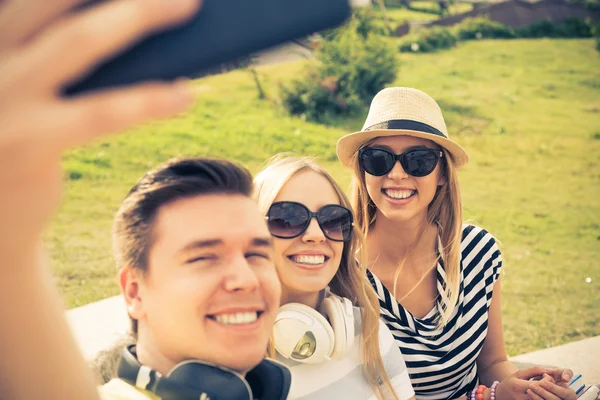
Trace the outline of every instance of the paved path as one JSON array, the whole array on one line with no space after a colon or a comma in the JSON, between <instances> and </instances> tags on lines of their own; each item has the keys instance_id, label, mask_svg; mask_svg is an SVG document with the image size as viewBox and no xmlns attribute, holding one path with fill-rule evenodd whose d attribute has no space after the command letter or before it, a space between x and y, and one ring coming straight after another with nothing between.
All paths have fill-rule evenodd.
<instances>
[{"instance_id":1,"label":"paved path","mask_svg":"<svg viewBox=\"0 0 600 400\"><path fill-rule=\"evenodd\" d=\"M254 65L267 65L299 60L303 59L312 58L312 53L309 49L294 42L289 42L262 52L255 54L254 57Z\"/></svg>"}]
</instances>

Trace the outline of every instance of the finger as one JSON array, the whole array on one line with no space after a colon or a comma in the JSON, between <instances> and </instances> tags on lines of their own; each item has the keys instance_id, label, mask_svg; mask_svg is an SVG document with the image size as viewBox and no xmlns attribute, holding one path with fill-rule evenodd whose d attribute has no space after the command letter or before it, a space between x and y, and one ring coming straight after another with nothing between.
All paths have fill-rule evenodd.
<instances>
[{"instance_id":1,"label":"finger","mask_svg":"<svg viewBox=\"0 0 600 400\"><path fill-rule=\"evenodd\" d=\"M531 382L526 380L518 379L510 379L508 383L509 387L509 391L512 393L516 393L523 394L525 397L525 394L527 390L530 386Z\"/></svg>"},{"instance_id":2,"label":"finger","mask_svg":"<svg viewBox=\"0 0 600 400\"><path fill-rule=\"evenodd\" d=\"M577 399L577 395L573 389L563 387L549 382L544 381L539 383L540 386L547 391L553 394L557 397L564 400L573 400Z\"/></svg>"},{"instance_id":3,"label":"finger","mask_svg":"<svg viewBox=\"0 0 600 400\"><path fill-rule=\"evenodd\" d=\"M556 369L552 369L547 371L554 379L556 383L562 386L564 386L569 383L574 375L573 371L569 369L557 368Z\"/></svg>"},{"instance_id":4,"label":"finger","mask_svg":"<svg viewBox=\"0 0 600 400\"><path fill-rule=\"evenodd\" d=\"M54 143L63 148L81 144L103 134L114 133L150 120L169 117L183 111L192 103L194 96L193 91L187 83L179 82L175 84L156 83L142 84L131 88L106 91L71 100L65 101L62 108L54 120Z\"/></svg>"},{"instance_id":5,"label":"finger","mask_svg":"<svg viewBox=\"0 0 600 400\"><path fill-rule=\"evenodd\" d=\"M45 66L45 77L52 86L74 80L95 66L99 62L151 32L179 22L193 14L199 4L199 0L115 0L65 18L63 22L51 30L37 42L32 44L32 64Z\"/></svg>"},{"instance_id":6,"label":"finger","mask_svg":"<svg viewBox=\"0 0 600 400\"><path fill-rule=\"evenodd\" d=\"M557 382L551 375L545 374L544 373L542 381L543 380L544 380L554 384L556 384L562 387L567 388L569 387L568 382L561 381Z\"/></svg>"},{"instance_id":7,"label":"finger","mask_svg":"<svg viewBox=\"0 0 600 400\"><path fill-rule=\"evenodd\" d=\"M514 375L515 377L520 379L527 380L537 377L541 377L546 371L546 369L540 366L535 366L529 368L517 371Z\"/></svg>"},{"instance_id":8,"label":"finger","mask_svg":"<svg viewBox=\"0 0 600 400\"><path fill-rule=\"evenodd\" d=\"M570 369L559 369L562 382L564 382L568 383L573 378L574 374L572 370Z\"/></svg>"},{"instance_id":9,"label":"finger","mask_svg":"<svg viewBox=\"0 0 600 400\"><path fill-rule=\"evenodd\" d=\"M554 393L550 392L543 387L541 385L541 381L540 384L536 383L531 384L529 388L536 394L545 399L546 400L561 400L560 397L556 396Z\"/></svg>"},{"instance_id":10,"label":"finger","mask_svg":"<svg viewBox=\"0 0 600 400\"><path fill-rule=\"evenodd\" d=\"M527 394L529 398L529 399L534 400L544 400L544 398L538 395L530 389L527 389Z\"/></svg>"},{"instance_id":11,"label":"finger","mask_svg":"<svg viewBox=\"0 0 600 400\"><path fill-rule=\"evenodd\" d=\"M5 49L17 45L26 40L50 22L54 20L61 14L85 0L53 0L49 1L29 0L13 0L11 1L0 2L0 49Z\"/></svg>"},{"instance_id":12,"label":"finger","mask_svg":"<svg viewBox=\"0 0 600 400\"><path fill-rule=\"evenodd\" d=\"M556 383L555 379L550 375L548 373L544 373L542 376L542 380L547 381L552 383Z\"/></svg>"}]
</instances>

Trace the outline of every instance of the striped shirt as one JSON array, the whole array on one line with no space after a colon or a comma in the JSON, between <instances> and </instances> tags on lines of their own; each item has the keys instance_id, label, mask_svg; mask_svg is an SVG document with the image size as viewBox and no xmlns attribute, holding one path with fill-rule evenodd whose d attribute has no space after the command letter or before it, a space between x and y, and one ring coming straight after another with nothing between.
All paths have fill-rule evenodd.
<instances>
[{"instance_id":1,"label":"striped shirt","mask_svg":"<svg viewBox=\"0 0 600 400\"><path fill-rule=\"evenodd\" d=\"M389 328L404 357L417 399L452 399L464 395L478 384L478 377L476 360L482 349L488 328L488 311L491 303L493 287L499 276L502 264L502 257L494 237L482 228L471 225L464 225L462 233L460 283L458 301L450 320L441 332L436 332L436 321L441 305L439 299L444 298L445 274L442 263L438 261L437 274L438 300L436 305L423 319L416 318L400 304L372 273L368 271L368 276L379 297L381 309L381 318Z\"/></svg>"},{"instance_id":2,"label":"striped shirt","mask_svg":"<svg viewBox=\"0 0 600 400\"><path fill-rule=\"evenodd\" d=\"M354 307L355 325L355 338L353 346L342 360L331 360L321 364L303 364L284 358L277 353L277 360L287 366L291 370L292 382L288 399L319 400L345 399L350 400L375 400L376 397L365 376L362 369L363 364L361 350L362 345L360 308ZM379 333L380 349L384 365L390 381L400 400L406 400L414 396L414 394L403 358L388 328L380 321Z\"/></svg>"}]
</instances>

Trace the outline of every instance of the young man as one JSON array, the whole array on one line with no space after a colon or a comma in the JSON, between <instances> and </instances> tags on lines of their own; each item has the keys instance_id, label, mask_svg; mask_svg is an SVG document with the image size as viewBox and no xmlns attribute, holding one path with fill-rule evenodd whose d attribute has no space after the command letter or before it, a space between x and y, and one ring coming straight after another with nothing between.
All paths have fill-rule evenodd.
<instances>
[{"instance_id":1,"label":"young man","mask_svg":"<svg viewBox=\"0 0 600 400\"><path fill-rule=\"evenodd\" d=\"M0 157L0 304L0 397L8 399L98 399L97 389L64 319L63 309L43 256L41 241L43 229L60 200L61 186L60 161L62 150L148 120L172 116L192 103L193 91L186 83L143 83L118 89L103 90L66 100L59 95L63 86L89 72L98 63L155 30L181 22L198 10L201 0L118 0L100 3L75 14L68 11L86 0L67 0L44 2L37 0L0 0ZM264 221L249 198L250 178L246 171L225 162L197 161L189 163L176 163L144 178L124 203L122 223L117 223L116 239L121 281L132 317L138 322L138 343L125 354L121 378L102 388L103 396L110 399L154 398L153 390L164 398L213 398L237 398L240 391L247 399L252 388L263 389L263 393L253 392L253 397L266 398L271 394L259 383L266 378L281 388L273 397L286 394L286 371L270 363L261 363L278 304L279 286L270 257L270 239ZM181 188L169 192L172 182L182 182ZM139 213L128 214L135 205L140 204ZM155 197L146 192L153 187L159 193ZM127 220L125 213L141 220ZM150 389L141 392L135 385ZM217 384L216 389L204 385Z\"/></svg>"},{"instance_id":2,"label":"young man","mask_svg":"<svg viewBox=\"0 0 600 400\"><path fill-rule=\"evenodd\" d=\"M0 397L4 399L98 399L96 387L65 321L62 304L40 250L43 229L60 200L61 186L60 160L62 151L107 133L119 131L140 122L174 115L184 110L193 101L193 91L184 83L142 83L123 88L102 90L72 99L60 97L61 87L87 73L106 58L152 32L183 21L194 14L200 4L200 0L120 0L101 2L75 14L68 11L86 0L43 1L39 0L0 0L0 162L0 305Z\"/></svg>"},{"instance_id":3,"label":"young man","mask_svg":"<svg viewBox=\"0 0 600 400\"><path fill-rule=\"evenodd\" d=\"M240 398L285 399L289 385L289 373L284 367L270 361L263 360L279 304L280 286L273 262L272 241L264 220L251 196L253 179L247 170L228 161L193 158L170 161L149 172L136 184L122 204L115 218L113 241L121 288L124 293L137 344L124 350L118 373L119 379L112 380L101 389L103 397L109 399L166 398L180 399L217 398L235 399Z\"/></svg>"}]
</instances>

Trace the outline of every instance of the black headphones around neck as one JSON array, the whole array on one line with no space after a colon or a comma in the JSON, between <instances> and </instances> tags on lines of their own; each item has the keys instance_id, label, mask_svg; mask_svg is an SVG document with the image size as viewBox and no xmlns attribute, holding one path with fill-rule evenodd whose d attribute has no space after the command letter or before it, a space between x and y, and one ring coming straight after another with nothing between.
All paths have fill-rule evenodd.
<instances>
[{"instance_id":1,"label":"black headphones around neck","mask_svg":"<svg viewBox=\"0 0 600 400\"><path fill-rule=\"evenodd\" d=\"M118 377L124 381L140 389L150 391L164 400L250 400L258 399L265 400L285 400L289 391L291 380L290 371L285 367L273 361L265 359L244 377L233 370L196 360L180 362L165 376L138 362L135 345L127 346L123 351L118 369Z\"/></svg>"}]
</instances>

